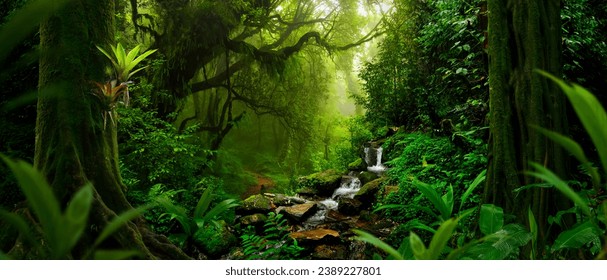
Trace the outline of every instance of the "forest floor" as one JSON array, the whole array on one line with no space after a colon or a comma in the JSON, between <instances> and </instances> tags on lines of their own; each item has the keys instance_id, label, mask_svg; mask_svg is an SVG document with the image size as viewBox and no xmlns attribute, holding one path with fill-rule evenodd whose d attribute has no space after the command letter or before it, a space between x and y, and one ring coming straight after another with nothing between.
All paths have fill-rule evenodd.
<instances>
[{"instance_id":1,"label":"forest floor","mask_svg":"<svg viewBox=\"0 0 607 280\"><path fill-rule=\"evenodd\" d=\"M262 193L263 188L263 192L267 192L276 187L276 183L271 179L260 174L256 173L252 173L255 177L257 181L258 182L254 185L248 186L244 193L241 194L241 199L245 199L253 195L260 194Z\"/></svg>"}]
</instances>

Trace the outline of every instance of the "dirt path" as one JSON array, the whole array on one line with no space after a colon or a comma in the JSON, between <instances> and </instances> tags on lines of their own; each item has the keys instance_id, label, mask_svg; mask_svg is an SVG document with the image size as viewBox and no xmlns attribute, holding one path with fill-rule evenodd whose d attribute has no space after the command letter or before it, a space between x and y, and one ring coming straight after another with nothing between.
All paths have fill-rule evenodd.
<instances>
[{"instance_id":1,"label":"dirt path","mask_svg":"<svg viewBox=\"0 0 607 280\"><path fill-rule=\"evenodd\" d=\"M263 175L256 173L251 173L256 177L257 181L257 184L252 186L248 186L245 192L241 195L241 199L245 199L252 195L260 194L262 191L262 187L264 188L263 192L268 192L273 188L276 186L275 182L273 181L269 178L263 176Z\"/></svg>"}]
</instances>

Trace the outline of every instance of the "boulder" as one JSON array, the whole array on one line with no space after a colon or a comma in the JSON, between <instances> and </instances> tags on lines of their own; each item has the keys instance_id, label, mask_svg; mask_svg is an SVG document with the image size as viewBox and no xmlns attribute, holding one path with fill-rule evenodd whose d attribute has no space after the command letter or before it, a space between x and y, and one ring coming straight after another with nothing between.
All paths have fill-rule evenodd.
<instances>
[{"instance_id":1,"label":"boulder","mask_svg":"<svg viewBox=\"0 0 607 280\"><path fill-rule=\"evenodd\" d=\"M283 194L274 194L273 198L272 199L275 205L278 206L290 206L296 204L302 204L308 202L304 199L299 197L289 196L287 196Z\"/></svg>"},{"instance_id":2,"label":"boulder","mask_svg":"<svg viewBox=\"0 0 607 280\"><path fill-rule=\"evenodd\" d=\"M360 180L362 185L364 185L370 182L379 178L378 174L373 172L367 171L362 171L358 176L359 180Z\"/></svg>"},{"instance_id":3,"label":"boulder","mask_svg":"<svg viewBox=\"0 0 607 280\"><path fill-rule=\"evenodd\" d=\"M348 170L353 171L362 171L367 170L367 165L365 161L361 158L359 158L349 164L348 165Z\"/></svg>"},{"instance_id":4,"label":"boulder","mask_svg":"<svg viewBox=\"0 0 607 280\"><path fill-rule=\"evenodd\" d=\"M233 247L238 243L238 239L231 231L225 221L221 220L216 224L208 224L206 225L195 233L194 240L195 244L201 248L208 255L213 258L217 258L223 254L228 253L228 250Z\"/></svg>"},{"instance_id":5,"label":"boulder","mask_svg":"<svg viewBox=\"0 0 607 280\"><path fill-rule=\"evenodd\" d=\"M264 214L272 211L277 207L273 203L271 199L263 195L259 194L255 195L249 197L243 201L241 205L237 207L236 212L244 215L258 213L262 213Z\"/></svg>"},{"instance_id":6,"label":"boulder","mask_svg":"<svg viewBox=\"0 0 607 280\"><path fill-rule=\"evenodd\" d=\"M362 204L359 200L351 198L343 197L339 199L338 211L343 214L347 215L352 216L359 214L361 210Z\"/></svg>"},{"instance_id":7,"label":"boulder","mask_svg":"<svg viewBox=\"0 0 607 280\"><path fill-rule=\"evenodd\" d=\"M375 198L376 193L378 192L381 186L381 183L386 179L382 178L378 178L363 185L353 198L355 198L362 202L364 207L370 206L373 202Z\"/></svg>"},{"instance_id":8,"label":"boulder","mask_svg":"<svg viewBox=\"0 0 607 280\"><path fill-rule=\"evenodd\" d=\"M306 231L296 232L291 233L290 236L295 239L301 244L307 243L308 244L312 243L323 244L335 243L339 241L340 234L337 231L329 229L317 228L319 229L315 229Z\"/></svg>"},{"instance_id":9,"label":"boulder","mask_svg":"<svg viewBox=\"0 0 607 280\"><path fill-rule=\"evenodd\" d=\"M313 193L315 195L327 197L331 196L334 190L340 186L341 179L344 174L333 169L329 169L321 172L316 173L306 176L298 178L298 186L300 190L305 188L310 189Z\"/></svg>"},{"instance_id":10,"label":"boulder","mask_svg":"<svg viewBox=\"0 0 607 280\"><path fill-rule=\"evenodd\" d=\"M316 203L312 202L307 203L294 205L295 206L286 207L282 208L280 212L286 216L298 222L304 221L309 217L315 213L318 207Z\"/></svg>"}]
</instances>

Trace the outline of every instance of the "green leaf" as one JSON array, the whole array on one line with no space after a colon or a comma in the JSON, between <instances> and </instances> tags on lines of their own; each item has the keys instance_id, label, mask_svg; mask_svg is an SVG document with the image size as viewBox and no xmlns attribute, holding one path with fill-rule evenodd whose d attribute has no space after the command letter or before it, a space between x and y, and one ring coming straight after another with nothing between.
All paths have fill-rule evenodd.
<instances>
[{"instance_id":1,"label":"green leaf","mask_svg":"<svg viewBox=\"0 0 607 280\"><path fill-rule=\"evenodd\" d=\"M53 254L57 257L62 257L69 253L73 247L79 240L86 227L87 222L93 198L93 189L92 184L88 183L80 189L74 196L69 203L62 218L62 226L57 229L58 231L57 235L60 239L53 243L59 244L59 248L55 248Z\"/></svg>"},{"instance_id":2,"label":"green leaf","mask_svg":"<svg viewBox=\"0 0 607 280\"><path fill-rule=\"evenodd\" d=\"M100 244L119 229L130 221L140 216L147 210L153 206L151 205L144 205L139 207L129 210L117 216L108 223L97 238L94 243L93 248L97 247Z\"/></svg>"},{"instance_id":3,"label":"green leaf","mask_svg":"<svg viewBox=\"0 0 607 280\"><path fill-rule=\"evenodd\" d=\"M499 207L492 204L482 204L480 214L479 225L480 229L483 234L488 235L496 232L503 227L503 208Z\"/></svg>"},{"instance_id":4,"label":"green leaf","mask_svg":"<svg viewBox=\"0 0 607 280\"><path fill-rule=\"evenodd\" d=\"M94 259L97 260L124 260L133 258L141 255L140 252L132 250L96 250L94 254Z\"/></svg>"},{"instance_id":5,"label":"green leaf","mask_svg":"<svg viewBox=\"0 0 607 280\"><path fill-rule=\"evenodd\" d=\"M426 256L426 252L427 250L423 242L420 237L413 232L411 232L410 235L409 240L411 249L416 259L420 260L427 259Z\"/></svg>"},{"instance_id":6,"label":"green leaf","mask_svg":"<svg viewBox=\"0 0 607 280\"><path fill-rule=\"evenodd\" d=\"M361 230L353 229L355 230L351 230L358 235L355 239L360 240L369 243L382 250L395 259L399 260L403 260L403 256L395 249L391 246L371 234Z\"/></svg>"},{"instance_id":7,"label":"green leaf","mask_svg":"<svg viewBox=\"0 0 607 280\"><path fill-rule=\"evenodd\" d=\"M595 241L600 241L601 231L592 221L588 220L589 221L579 224L575 227L569 230L560 233L551 249L552 252L567 248L571 248L576 249L580 248L586 244Z\"/></svg>"},{"instance_id":8,"label":"green leaf","mask_svg":"<svg viewBox=\"0 0 607 280\"><path fill-rule=\"evenodd\" d=\"M553 80L563 91L571 102L576 113L583 125L586 131L591 138L598 153L605 173L607 173L607 130L605 126L607 122L607 114L599 101L588 91L582 87L576 84L568 85L563 81L548 73L540 70L536 70L541 74Z\"/></svg>"},{"instance_id":9,"label":"green leaf","mask_svg":"<svg viewBox=\"0 0 607 280\"><path fill-rule=\"evenodd\" d=\"M231 208L237 207L239 204L235 202L238 200L234 199L226 199L218 204L206 213L203 219L206 220L210 220L212 219L221 213L225 212L226 211Z\"/></svg>"},{"instance_id":10,"label":"green leaf","mask_svg":"<svg viewBox=\"0 0 607 280\"><path fill-rule=\"evenodd\" d=\"M533 212L532 213L530 206L528 209L528 217L530 230L531 234L532 250L531 255L531 259L535 259L536 252L536 248L538 232L538 227Z\"/></svg>"},{"instance_id":11,"label":"green leaf","mask_svg":"<svg viewBox=\"0 0 607 280\"><path fill-rule=\"evenodd\" d=\"M441 224L439 228L433 236L427 251L426 256L427 259L435 260L439 259L440 255L444 250L448 242L451 238L454 231L458 223L458 219L452 218L445 221Z\"/></svg>"},{"instance_id":12,"label":"green leaf","mask_svg":"<svg viewBox=\"0 0 607 280\"><path fill-rule=\"evenodd\" d=\"M57 241L62 236L56 236L56 230L61 226L61 216L59 204L46 180L41 173L36 170L29 164L20 160L12 160L0 153L0 157L5 162L15 176L30 205L38 218L49 241ZM57 244L51 244L51 247L57 246Z\"/></svg>"},{"instance_id":13,"label":"green leaf","mask_svg":"<svg viewBox=\"0 0 607 280\"><path fill-rule=\"evenodd\" d=\"M573 201L582 211L586 216L591 216L590 208L585 200L584 200L568 186L569 185L558 177L558 176L548 169L537 163L531 162L530 165L534 167L539 172L525 172L528 174L534 176L543 180L553 185L567 197Z\"/></svg>"},{"instance_id":14,"label":"green leaf","mask_svg":"<svg viewBox=\"0 0 607 280\"><path fill-rule=\"evenodd\" d=\"M595 169L585 155L584 151L579 144L570 138L561 134L536 126L531 126L564 148L581 162L584 167L589 173L593 182L593 186L597 187L600 186L600 176L596 168Z\"/></svg>"},{"instance_id":15,"label":"green leaf","mask_svg":"<svg viewBox=\"0 0 607 280\"><path fill-rule=\"evenodd\" d=\"M468 198L480 184L481 183L485 180L486 176L485 177L486 173L487 170L485 169L478 175L477 176L467 189L463 195L461 196L461 200L459 208L461 212L461 209L467 200Z\"/></svg>"},{"instance_id":16,"label":"green leaf","mask_svg":"<svg viewBox=\"0 0 607 280\"><path fill-rule=\"evenodd\" d=\"M419 189L422 194L429 200L432 202L432 203L439 211L443 220L449 219L451 216L451 212L449 211L447 206L437 192L433 187L425 183L419 181L415 181L411 183Z\"/></svg>"},{"instance_id":17,"label":"green leaf","mask_svg":"<svg viewBox=\"0 0 607 280\"><path fill-rule=\"evenodd\" d=\"M436 233L436 230L420 222L420 221L416 219L407 223L406 225L411 228L415 228L428 231L429 232L433 234Z\"/></svg>"},{"instance_id":18,"label":"green leaf","mask_svg":"<svg viewBox=\"0 0 607 280\"><path fill-rule=\"evenodd\" d=\"M199 200L195 208L194 213L194 218L202 218L204 213L206 212L211 202L212 198L211 196L212 192L212 188L209 187L204 191Z\"/></svg>"},{"instance_id":19,"label":"green leaf","mask_svg":"<svg viewBox=\"0 0 607 280\"><path fill-rule=\"evenodd\" d=\"M447 193L441 197L447 211L445 212L449 213L449 216L447 217L442 217L444 218L448 218L450 217L454 207L454 202L453 189L452 185L448 185L450 186L447 189Z\"/></svg>"}]
</instances>

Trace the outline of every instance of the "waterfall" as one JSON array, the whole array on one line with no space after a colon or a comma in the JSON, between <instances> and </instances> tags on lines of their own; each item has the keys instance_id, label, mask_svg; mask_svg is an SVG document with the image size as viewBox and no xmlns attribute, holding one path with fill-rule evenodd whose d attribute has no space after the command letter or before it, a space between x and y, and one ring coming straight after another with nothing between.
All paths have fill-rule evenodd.
<instances>
[{"instance_id":1,"label":"waterfall","mask_svg":"<svg viewBox=\"0 0 607 280\"><path fill-rule=\"evenodd\" d=\"M367 170L375 173L380 173L386 170L387 168L382 163L382 157L383 149L381 146L377 148L367 147L364 148L365 156L365 160L367 164L368 165ZM375 154L375 158L373 160L372 154Z\"/></svg>"}]
</instances>

